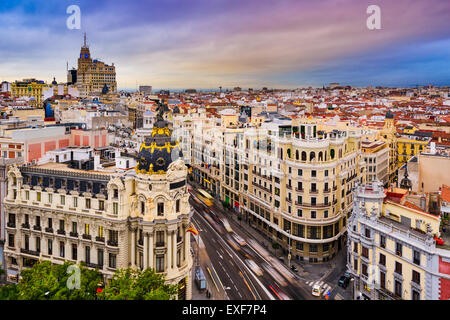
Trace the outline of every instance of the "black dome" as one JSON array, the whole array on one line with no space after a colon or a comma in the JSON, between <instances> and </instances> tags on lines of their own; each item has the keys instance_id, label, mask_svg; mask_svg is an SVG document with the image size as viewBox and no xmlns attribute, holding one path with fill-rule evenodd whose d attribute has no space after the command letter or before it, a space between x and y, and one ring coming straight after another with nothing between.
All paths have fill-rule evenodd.
<instances>
[{"instance_id":1,"label":"black dome","mask_svg":"<svg viewBox=\"0 0 450 320\"><path fill-rule=\"evenodd\" d=\"M171 135L172 131L169 127L170 123L162 119L165 108L162 104L159 104L159 113L156 121L153 127L151 135L146 137L144 143L142 143L138 155L138 163L136 169L137 173L158 174L162 174L166 173L168 168L171 163L179 158L180 154L180 149L177 142L171 140Z\"/></svg>"}]
</instances>

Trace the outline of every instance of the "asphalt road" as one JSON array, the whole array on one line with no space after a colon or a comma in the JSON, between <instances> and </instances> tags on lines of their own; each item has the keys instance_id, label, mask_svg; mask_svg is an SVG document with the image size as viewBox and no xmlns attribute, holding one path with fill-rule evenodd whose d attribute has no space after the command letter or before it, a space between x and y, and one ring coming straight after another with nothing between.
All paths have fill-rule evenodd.
<instances>
[{"instance_id":1,"label":"asphalt road","mask_svg":"<svg viewBox=\"0 0 450 320\"><path fill-rule=\"evenodd\" d=\"M251 235L247 233L238 223L231 219L227 219L233 231L227 232L222 221L227 215L218 206L207 207L194 201L191 196L191 204L195 210L192 221L199 228L199 232L211 261L210 271L218 288L213 288L223 293L223 287L227 288L227 297L232 300L262 300L273 299L278 300L301 299L320 299L310 295L310 288L303 284L302 280L285 266L278 262L274 256L267 252L261 252L257 249L258 245ZM234 233L243 238L246 244L240 245L228 239ZM259 268L262 274L250 269L244 259L252 259Z\"/></svg>"}]
</instances>

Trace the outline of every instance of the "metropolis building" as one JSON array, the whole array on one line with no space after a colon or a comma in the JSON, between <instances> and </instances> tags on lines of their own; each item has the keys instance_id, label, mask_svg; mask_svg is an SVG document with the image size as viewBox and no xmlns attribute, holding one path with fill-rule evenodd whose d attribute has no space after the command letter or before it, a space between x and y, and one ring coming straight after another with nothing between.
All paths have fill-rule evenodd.
<instances>
[{"instance_id":1,"label":"metropolis building","mask_svg":"<svg viewBox=\"0 0 450 320\"><path fill-rule=\"evenodd\" d=\"M190 251L190 236L186 231L189 227L191 214L186 183L187 169L180 157L179 144L171 141L172 130L160 113L151 133L142 144L136 159L137 163L136 169L118 173L81 169L79 161L72 155L66 162L54 162L35 165L11 166L7 173L8 190L4 203L7 224L4 250L9 280L16 278L24 268L31 266L39 260L46 260L59 264L69 261L100 270L107 282L117 269L131 267L143 269L150 267L165 275L167 282L180 285L177 299L191 299L191 277L192 259Z\"/></svg>"}]
</instances>

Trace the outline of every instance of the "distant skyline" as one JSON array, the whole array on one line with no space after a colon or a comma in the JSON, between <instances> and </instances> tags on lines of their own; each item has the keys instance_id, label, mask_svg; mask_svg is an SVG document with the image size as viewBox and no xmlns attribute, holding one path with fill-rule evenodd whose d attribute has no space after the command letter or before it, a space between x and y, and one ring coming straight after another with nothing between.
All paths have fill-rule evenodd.
<instances>
[{"instance_id":1,"label":"distant skyline","mask_svg":"<svg viewBox=\"0 0 450 320\"><path fill-rule=\"evenodd\" d=\"M13 81L25 78L35 78L49 82L55 77L58 82L66 82L66 63L75 68L85 31L92 56L108 64L115 63L119 90L132 90L141 85L151 85L155 88L181 89L186 88L232 88L238 86L245 88L293 88L310 86L319 87L333 82L359 87L373 86L410 87L425 85L450 86L450 0L398 0L394 1L338 0L309 1L303 0L190 0L139 1L90 0L2 0L0 11L0 80ZM373 3L381 8L381 30L368 30L366 26L367 17L366 8ZM70 30L66 27L67 7L74 4L81 8L81 30Z\"/></svg>"}]
</instances>

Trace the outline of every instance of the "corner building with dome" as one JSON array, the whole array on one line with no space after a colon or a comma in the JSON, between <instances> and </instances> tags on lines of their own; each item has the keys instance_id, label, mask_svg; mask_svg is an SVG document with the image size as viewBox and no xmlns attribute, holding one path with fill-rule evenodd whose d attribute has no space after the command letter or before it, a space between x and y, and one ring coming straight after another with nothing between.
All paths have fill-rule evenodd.
<instances>
[{"instance_id":1,"label":"corner building with dome","mask_svg":"<svg viewBox=\"0 0 450 320\"><path fill-rule=\"evenodd\" d=\"M181 152L178 143L172 141L171 124L163 119L161 110L150 135L143 141L136 159L137 164L135 170L114 173L94 170L75 169L68 163L46 163L38 165L10 166L8 173L8 191L4 201L6 226L5 259L8 277L20 278L20 272L40 260L47 260L59 264L68 261L98 269L108 281L117 269L132 267L143 269L150 267L165 275L167 283L179 284L178 299L192 299L191 279L193 259L190 250L190 236L187 232L192 214L188 200L189 196L186 183L187 168L180 158Z\"/></svg>"}]
</instances>

